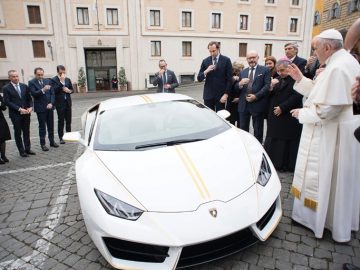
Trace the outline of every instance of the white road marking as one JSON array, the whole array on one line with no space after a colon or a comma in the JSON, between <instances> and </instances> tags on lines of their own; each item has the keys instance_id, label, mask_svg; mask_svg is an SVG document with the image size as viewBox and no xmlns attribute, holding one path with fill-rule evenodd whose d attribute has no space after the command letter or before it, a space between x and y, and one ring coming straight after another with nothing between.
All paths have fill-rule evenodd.
<instances>
[{"instance_id":1,"label":"white road marking","mask_svg":"<svg viewBox=\"0 0 360 270\"><path fill-rule=\"evenodd\" d=\"M69 165L73 163L73 161L69 162L53 164L43 165L44 166L31 167L19 169L13 170L4 171L0 172L0 175L11 174L12 174L29 171L39 170L48 168L59 167L65 166Z\"/></svg>"},{"instance_id":2,"label":"white road marking","mask_svg":"<svg viewBox=\"0 0 360 270\"><path fill-rule=\"evenodd\" d=\"M31 254L15 260L10 260L0 263L0 269L4 269L11 270L19 269L23 265L30 262L35 267L30 267L26 266L26 269L41 269L41 267L47 258L47 254L49 250L51 244L50 240L54 237L54 229L58 224L64 207L68 197L68 193L73 179L75 174L75 160L79 155L81 151L81 147L79 146L72 162L67 162L67 165L72 164L72 165L69 169L53 208L51 210L50 214L47 218L46 225L44 229L40 232L41 238L38 240L36 242L35 248ZM51 167L51 164L46 166ZM38 166L33 168L39 168Z\"/></svg>"}]
</instances>

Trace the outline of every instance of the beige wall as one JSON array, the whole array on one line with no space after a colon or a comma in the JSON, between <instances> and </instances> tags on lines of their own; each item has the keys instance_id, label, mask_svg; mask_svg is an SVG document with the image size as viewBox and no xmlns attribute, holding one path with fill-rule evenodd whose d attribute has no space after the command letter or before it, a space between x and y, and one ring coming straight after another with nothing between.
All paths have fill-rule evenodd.
<instances>
[{"instance_id":1,"label":"beige wall","mask_svg":"<svg viewBox=\"0 0 360 270\"><path fill-rule=\"evenodd\" d=\"M33 76L33 69L38 66L43 66L48 76L55 74L56 65L61 64L66 66L70 78L76 83L79 67L85 67L85 58L84 49L89 48L115 48L117 56L117 68L125 67L127 79L131 82L133 89L144 89L146 80L158 70L158 59L163 58L167 59L169 66L178 76L192 74L197 75L202 59L208 56L207 45L209 41L214 40L220 41L222 45L221 52L230 57L232 61L238 60L245 63L245 59L238 56L239 42L248 43L248 50L253 49L258 51L260 56L260 63L263 63L264 47L265 43L273 44L273 55L279 57L284 55L283 46L287 41L297 41L300 46L299 56L307 57L309 50L313 12L313 0L300 0L300 7L290 7L291 0L277 0L275 5L266 5L264 0L250 0L250 4L244 4L234 0L98 0L98 14L96 13L95 0L0 0L0 19L4 18L4 23L0 22L0 39L5 41L7 58L0 60L0 79L6 79L8 70L13 68L24 71L25 82ZM26 19L26 3L41 4L43 24L39 26L28 26ZM50 48L45 46L46 57L41 59L33 59L31 40L38 40L51 41L54 59L51 58ZM149 8L159 8L162 12L162 26L158 28L149 27ZM116 7L119 11L119 26L107 26L105 11L107 7ZM90 24L85 26L77 24L76 7L89 7ZM210 29L210 11L222 12L222 28L219 32ZM191 30L184 30L181 26L181 10L191 10L193 14L193 26ZM152 57L150 51L150 44L151 40L160 40L162 44L162 55L158 57ZM238 31L239 13L249 15L249 31ZM264 19L266 15L275 17L274 31L270 33L264 33ZM192 41L192 57L182 57L182 41ZM290 16L298 17L299 21L297 34L289 33Z\"/></svg>"},{"instance_id":2,"label":"beige wall","mask_svg":"<svg viewBox=\"0 0 360 270\"><path fill-rule=\"evenodd\" d=\"M269 34L265 33L265 35L276 36L288 36L289 16L299 17L300 24L302 19L305 2L304 0L300 1L300 7L290 7L290 0L278 0L275 5L264 5L265 1L259 0L253 0L248 4L241 3L236 0L226 0L223 2L214 2L207 0L174 0L170 1L152 0L142 0L143 23L145 31L158 32L162 33L167 32L175 33L180 31L179 35L185 35L195 31L198 34L212 34L217 33L221 35L238 35L238 22L240 13L249 14L250 16L249 25L252 32L241 32L242 35L246 35L257 36L264 35L264 17L267 15L275 17L276 33ZM163 13L163 26L159 29L154 29L148 26L148 10L151 8L161 8ZM182 9L189 9L194 11L194 31L181 31L180 16ZM222 31L215 31L210 29L210 15L212 11L217 12L222 12Z\"/></svg>"}]
</instances>

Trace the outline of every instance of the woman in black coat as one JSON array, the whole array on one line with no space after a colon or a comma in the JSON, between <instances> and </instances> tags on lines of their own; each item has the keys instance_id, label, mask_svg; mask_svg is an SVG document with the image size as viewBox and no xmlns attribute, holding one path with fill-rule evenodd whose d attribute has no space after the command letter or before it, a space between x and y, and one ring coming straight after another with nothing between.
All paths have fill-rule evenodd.
<instances>
[{"instance_id":1,"label":"woman in black coat","mask_svg":"<svg viewBox=\"0 0 360 270\"><path fill-rule=\"evenodd\" d=\"M264 146L276 169L283 171L294 171L301 133L302 126L297 119L291 116L290 111L295 108L302 108L302 96L293 89L293 86L295 82L287 73L287 68L292 62L286 58L278 61L276 66L279 76L276 80L278 81L273 87L272 91L270 92L268 116L267 121L267 133Z\"/></svg>"},{"instance_id":2,"label":"woman in black coat","mask_svg":"<svg viewBox=\"0 0 360 270\"><path fill-rule=\"evenodd\" d=\"M232 66L232 76L233 74L232 81L232 87L231 87L228 99L226 106L226 111L227 109L230 113L229 122L235 126L235 122L238 128L239 127L238 114L238 110L239 92L235 90L235 86L241 79L240 74L243 69L244 69L244 65L240 63L235 61Z\"/></svg>"},{"instance_id":3,"label":"woman in black coat","mask_svg":"<svg viewBox=\"0 0 360 270\"><path fill-rule=\"evenodd\" d=\"M0 164L4 164L4 163L9 161L5 155L6 145L5 141L11 139L10 131L7 123L2 111L6 110L6 107L4 103L2 95L0 95L0 155Z\"/></svg>"}]
</instances>

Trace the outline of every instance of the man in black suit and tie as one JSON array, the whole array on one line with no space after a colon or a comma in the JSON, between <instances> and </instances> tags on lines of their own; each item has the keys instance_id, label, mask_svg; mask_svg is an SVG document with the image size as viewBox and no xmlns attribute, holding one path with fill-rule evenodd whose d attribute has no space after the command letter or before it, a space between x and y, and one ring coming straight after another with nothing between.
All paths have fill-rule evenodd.
<instances>
[{"instance_id":1,"label":"man in black suit and tie","mask_svg":"<svg viewBox=\"0 0 360 270\"><path fill-rule=\"evenodd\" d=\"M9 110L9 116L13 124L14 130L15 141L21 157L28 157L28 155L36 155L31 149L30 138L30 115L32 111L33 103L31 97L29 88L24 84L19 82L19 76L17 70L9 70L8 74L10 82L3 87L4 103L8 106Z\"/></svg>"},{"instance_id":2,"label":"man in black suit and tie","mask_svg":"<svg viewBox=\"0 0 360 270\"><path fill-rule=\"evenodd\" d=\"M243 70L240 75L241 81L237 84L236 89L240 93L238 107L240 128L248 132L249 132L250 118L252 118L252 120L254 131L254 135L261 144L263 140L263 135L264 117L267 109L268 97L271 80L271 74L269 69L264 66L258 65L258 61L259 57L257 52L251 50L246 56L249 67Z\"/></svg>"},{"instance_id":3,"label":"man in black suit and tie","mask_svg":"<svg viewBox=\"0 0 360 270\"><path fill-rule=\"evenodd\" d=\"M71 94L73 93L73 87L70 79L65 76L66 72L64 65L57 65L57 71L58 75L51 79L51 85L54 90L55 96L55 106L57 111L58 117L58 134L61 144L65 144L63 139L64 129L64 122L66 122L66 127L65 125L66 132L71 132L72 108Z\"/></svg>"},{"instance_id":4,"label":"man in black suit and tie","mask_svg":"<svg viewBox=\"0 0 360 270\"><path fill-rule=\"evenodd\" d=\"M34 110L37 114L39 125L39 133L41 149L44 151L48 151L49 150L45 142L46 130L46 126L48 131L48 136L51 147L58 147L54 140L54 119L53 112L54 108L55 98L54 92L50 85L50 81L48 79L44 79L44 70L38 66L34 71L35 78L29 81L28 85L31 93L34 99Z\"/></svg>"},{"instance_id":5,"label":"man in black suit and tie","mask_svg":"<svg viewBox=\"0 0 360 270\"><path fill-rule=\"evenodd\" d=\"M168 69L167 70L167 65L166 61L162 59L162 60L159 61L159 65L160 71L156 73L155 74L155 78L153 82L153 85L158 87L157 92L160 93L175 93L175 88L179 85L176 76L174 72Z\"/></svg>"},{"instance_id":6,"label":"man in black suit and tie","mask_svg":"<svg viewBox=\"0 0 360 270\"><path fill-rule=\"evenodd\" d=\"M198 81L201 82L205 80L204 90L203 94L204 104L212 110L217 111L224 109L232 84L232 66L231 62L229 58L220 54L220 46L218 42L213 41L208 44L208 48L210 56L203 60L197 78Z\"/></svg>"},{"instance_id":7,"label":"man in black suit and tie","mask_svg":"<svg viewBox=\"0 0 360 270\"><path fill-rule=\"evenodd\" d=\"M298 44L295 42L289 42L284 45L284 47L285 53L288 59L299 68L302 73L304 74L305 70L305 67L307 63L307 60L298 56Z\"/></svg>"}]
</instances>

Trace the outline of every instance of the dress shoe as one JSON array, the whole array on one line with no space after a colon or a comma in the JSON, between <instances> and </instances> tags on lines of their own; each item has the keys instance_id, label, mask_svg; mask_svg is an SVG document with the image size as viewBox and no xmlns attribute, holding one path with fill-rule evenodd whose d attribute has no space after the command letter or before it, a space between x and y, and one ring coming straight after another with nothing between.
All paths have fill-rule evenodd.
<instances>
[{"instance_id":1,"label":"dress shoe","mask_svg":"<svg viewBox=\"0 0 360 270\"><path fill-rule=\"evenodd\" d=\"M343 269L346 270L360 270L360 268L352 264L348 263L344 263L343 265Z\"/></svg>"},{"instance_id":2,"label":"dress shoe","mask_svg":"<svg viewBox=\"0 0 360 270\"><path fill-rule=\"evenodd\" d=\"M36 153L31 150L27 150L26 153L29 155L36 155Z\"/></svg>"},{"instance_id":3,"label":"dress shoe","mask_svg":"<svg viewBox=\"0 0 360 270\"><path fill-rule=\"evenodd\" d=\"M65 144L65 141L62 139L60 139L60 144Z\"/></svg>"},{"instance_id":4,"label":"dress shoe","mask_svg":"<svg viewBox=\"0 0 360 270\"><path fill-rule=\"evenodd\" d=\"M0 158L0 164L5 164L5 161L4 160Z\"/></svg>"},{"instance_id":5,"label":"dress shoe","mask_svg":"<svg viewBox=\"0 0 360 270\"><path fill-rule=\"evenodd\" d=\"M41 145L41 149L44 151L49 151L49 148L47 146L43 145Z\"/></svg>"},{"instance_id":6,"label":"dress shoe","mask_svg":"<svg viewBox=\"0 0 360 270\"><path fill-rule=\"evenodd\" d=\"M51 142L50 145L50 147L54 147L55 148L59 147L59 145L57 143L53 142Z\"/></svg>"},{"instance_id":7,"label":"dress shoe","mask_svg":"<svg viewBox=\"0 0 360 270\"><path fill-rule=\"evenodd\" d=\"M2 156L1 159L5 162L9 162L9 160L6 156Z\"/></svg>"},{"instance_id":8,"label":"dress shoe","mask_svg":"<svg viewBox=\"0 0 360 270\"><path fill-rule=\"evenodd\" d=\"M24 152L23 152L19 154L21 155L19 156L24 157L28 157L28 154Z\"/></svg>"}]
</instances>

